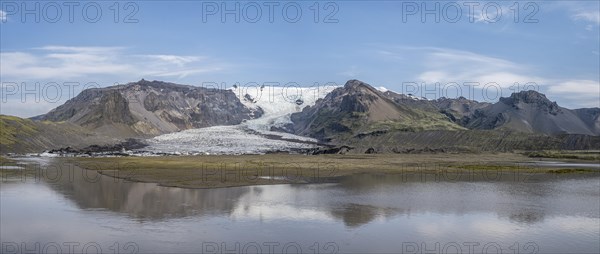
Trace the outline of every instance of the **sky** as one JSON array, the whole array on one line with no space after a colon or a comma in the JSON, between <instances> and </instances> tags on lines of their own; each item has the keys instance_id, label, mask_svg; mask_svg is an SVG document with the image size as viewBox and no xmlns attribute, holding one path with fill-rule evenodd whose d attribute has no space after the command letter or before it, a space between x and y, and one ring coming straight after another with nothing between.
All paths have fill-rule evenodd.
<instances>
[{"instance_id":1,"label":"sky","mask_svg":"<svg viewBox=\"0 0 600 254\"><path fill-rule=\"evenodd\" d=\"M431 99L460 96L481 101L493 102L520 90L537 90L566 108L600 107L600 1L479 1L288 1L284 2L206 1L148 1L136 2L118 1L77 2L1 1L0 5L0 114L29 117L45 113L78 94L82 89L134 82L141 79L158 80L197 86L217 86L224 88L255 85L308 86L342 85L350 79L359 79L374 86Z\"/></svg>"}]
</instances>

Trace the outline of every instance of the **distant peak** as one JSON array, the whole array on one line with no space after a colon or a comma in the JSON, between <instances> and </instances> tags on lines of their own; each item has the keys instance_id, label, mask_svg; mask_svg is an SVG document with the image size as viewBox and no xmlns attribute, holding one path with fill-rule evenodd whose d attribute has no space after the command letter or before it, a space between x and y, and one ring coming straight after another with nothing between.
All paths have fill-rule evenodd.
<instances>
[{"instance_id":1,"label":"distant peak","mask_svg":"<svg viewBox=\"0 0 600 254\"><path fill-rule=\"evenodd\" d=\"M134 82L135 84L144 85L155 83L157 82L162 83L164 82L154 80L152 81L146 80L142 78L142 79L136 82Z\"/></svg>"},{"instance_id":2,"label":"distant peak","mask_svg":"<svg viewBox=\"0 0 600 254\"><path fill-rule=\"evenodd\" d=\"M348 91L354 91L363 90L360 88L363 88L374 93L382 93L379 90L366 83L359 80L354 79L346 82L344 89Z\"/></svg>"},{"instance_id":3,"label":"distant peak","mask_svg":"<svg viewBox=\"0 0 600 254\"><path fill-rule=\"evenodd\" d=\"M513 93L510 97L506 98L504 97L500 98L500 102L514 107L518 109L521 108L520 104L528 104L533 105L551 114L555 115L561 112L561 110L557 103L551 101L543 94L532 90L527 91L522 91L517 93Z\"/></svg>"},{"instance_id":4,"label":"distant peak","mask_svg":"<svg viewBox=\"0 0 600 254\"><path fill-rule=\"evenodd\" d=\"M354 79L346 82L345 87L348 88L354 88L362 86L370 86L364 82L363 82L359 80Z\"/></svg>"},{"instance_id":5,"label":"distant peak","mask_svg":"<svg viewBox=\"0 0 600 254\"><path fill-rule=\"evenodd\" d=\"M530 104L551 104L552 102L543 94L533 90L530 90L526 91L521 91L517 93L513 93L509 98L502 98L504 102L515 103L522 102Z\"/></svg>"}]
</instances>

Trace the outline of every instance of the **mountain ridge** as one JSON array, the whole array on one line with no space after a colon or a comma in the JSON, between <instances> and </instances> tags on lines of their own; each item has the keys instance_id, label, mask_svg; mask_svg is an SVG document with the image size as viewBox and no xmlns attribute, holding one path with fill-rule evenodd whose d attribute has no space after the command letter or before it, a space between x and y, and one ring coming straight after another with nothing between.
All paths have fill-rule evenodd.
<instances>
[{"instance_id":1,"label":"mountain ridge","mask_svg":"<svg viewBox=\"0 0 600 254\"><path fill-rule=\"evenodd\" d=\"M459 147L482 147L486 142L486 138L479 135L489 135L489 140L503 145L501 149L522 148L567 147L571 149L589 149L600 145L595 140L600 134L600 108L566 109L551 101L544 95L535 91L522 91L500 99L495 103L478 102L461 97L455 99L445 98L430 100L378 89L359 80L350 80L343 87L339 87L330 92L289 116L290 123L272 126L270 130L312 137L334 145L350 145L360 148L391 152L425 146L442 147L449 143ZM191 129L222 125L234 125L262 116L262 109L247 101L246 97L239 97L231 90L212 90L205 88L159 81L142 80L135 82L102 88L88 89L48 113L28 119L2 116L3 128L18 130L21 125L34 132L3 131L2 152L27 152L71 146L80 147L85 145L117 143L128 138L144 138ZM507 141L509 137L519 141ZM69 131L61 133L61 128Z\"/></svg>"},{"instance_id":2,"label":"mountain ridge","mask_svg":"<svg viewBox=\"0 0 600 254\"><path fill-rule=\"evenodd\" d=\"M453 99L441 98L434 100L421 99L388 91L382 92L363 82L351 79L343 88L336 89L313 107L307 107L301 112L292 115L293 131L297 134L306 135L341 145L349 145L364 151L374 152L379 151L392 152L391 146L396 150L409 149L405 144L409 143L413 147L425 148L423 144L436 147L456 146L466 148L478 147L478 150L512 149L577 148L583 149L600 148L598 141L600 109L587 109L571 110L561 107L547 99L545 95L535 91L523 91L501 99L496 103L483 103L462 98ZM374 109L376 114L382 114L376 107L371 107L369 103L377 100L395 104L397 111L384 114L389 119L371 117ZM496 147L482 148L488 144L485 138L477 135L489 135L489 141L496 143ZM362 95L358 90L366 88L372 94ZM347 95L355 95L350 100ZM357 127L349 123L359 123Z\"/></svg>"}]
</instances>

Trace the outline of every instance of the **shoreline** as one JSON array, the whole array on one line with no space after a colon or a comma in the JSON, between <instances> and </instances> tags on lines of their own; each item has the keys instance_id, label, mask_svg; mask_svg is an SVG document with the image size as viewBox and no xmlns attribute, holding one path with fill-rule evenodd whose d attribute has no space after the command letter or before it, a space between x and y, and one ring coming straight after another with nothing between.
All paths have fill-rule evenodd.
<instances>
[{"instance_id":1,"label":"shoreline","mask_svg":"<svg viewBox=\"0 0 600 254\"><path fill-rule=\"evenodd\" d=\"M538 165L523 165L523 163L539 162L539 158L531 158L520 154L508 153L497 154L430 154L408 155L387 154L359 155L322 155L314 156L277 154L255 155L232 155L141 157L75 158L59 158L86 170L92 170L106 176L133 182L155 183L159 186L195 189L204 189L285 184L304 184L335 183L346 177L357 174L406 175L427 175L434 177L453 175L468 175L479 177L494 173L507 176L522 174L538 174L561 175L584 174L595 176L600 175L600 170L574 166L564 167L546 167ZM591 164L589 160L572 160L563 160L569 163ZM543 161L557 160L549 158Z\"/></svg>"}]
</instances>

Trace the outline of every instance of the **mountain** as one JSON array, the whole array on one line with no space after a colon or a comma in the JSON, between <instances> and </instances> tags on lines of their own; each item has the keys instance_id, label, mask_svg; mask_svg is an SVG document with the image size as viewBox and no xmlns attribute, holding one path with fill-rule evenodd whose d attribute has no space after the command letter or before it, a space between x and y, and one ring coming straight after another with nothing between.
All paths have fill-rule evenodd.
<instances>
[{"instance_id":1,"label":"mountain","mask_svg":"<svg viewBox=\"0 0 600 254\"><path fill-rule=\"evenodd\" d=\"M453 151L498 151L552 149L600 149L600 138L597 133L600 126L600 108L571 110L560 107L554 102L549 101L544 95L533 91L516 93L493 104L474 101L461 97L455 99L443 98L432 100L386 91L382 92L361 81L351 80L343 87L337 88L313 106L304 108L302 112L291 114L292 126L287 128L297 134L311 136L337 145L354 147L354 152L380 153L397 153Z\"/></svg>"},{"instance_id":2,"label":"mountain","mask_svg":"<svg viewBox=\"0 0 600 254\"><path fill-rule=\"evenodd\" d=\"M474 101L461 97L455 99L443 98L433 100L387 91L380 91L361 81L352 80L328 93L324 92L315 97L310 89L296 91L297 95L290 99L287 89L261 88L264 96L254 98L247 94L239 97L231 90L217 90L157 81L142 81L104 88L88 89L46 114L29 119L0 115L0 153L40 152L46 149L100 147L121 144L126 138L146 138L166 134L152 141L176 150L182 150L183 142L195 150L207 150L199 148L199 144L232 150L230 141L240 145L238 151L248 151L248 144L263 143L268 139L266 150L286 151L290 141L300 147L311 146L320 142L327 142L331 145L353 147L355 152L394 152L399 153L420 151L501 151L539 149L600 149L600 108L566 109L547 99L545 95L530 90L516 93L493 104ZM211 129L188 130L213 126ZM169 135L176 137L167 143ZM241 144L238 139L247 139ZM290 135L281 131L298 135Z\"/></svg>"},{"instance_id":3,"label":"mountain","mask_svg":"<svg viewBox=\"0 0 600 254\"><path fill-rule=\"evenodd\" d=\"M600 109L586 109L572 110L561 107L555 102L550 101L545 95L535 91L523 91L518 93L514 93L509 97L504 97L498 102L476 110L473 114L466 116L461 120L463 125L470 129L481 129L485 130L494 129L502 129L511 130L528 133L537 133L550 135L571 134L600 135L600 123L598 117Z\"/></svg>"},{"instance_id":4,"label":"mountain","mask_svg":"<svg viewBox=\"0 0 600 254\"><path fill-rule=\"evenodd\" d=\"M149 137L181 130L219 125L233 125L238 124L245 120L260 116L261 110L251 110L242 104L232 91L182 85L158 81L150 81L142 80L137 82L103 88L87 89L69 101L46 114L31 118L35 120L71 123L85 128L96 133L105 134L115 137Z\"/></svg>"},{"instance_id":5,"label":"mountain","mask_svg":"<svg viewBox=\"0 0 600 254\"><path fill-rule=\"evenodd\" d=\"M308 136L327 141L334 140L344 140L363 135L376 135L389 132L402 131L414 132L428 130L460 130L465 128L451 122L447 117L439 113L431 112L420 108L398 103L391 97L361 81L355 80L350 80L342 87L337 88L328 94L325 98L318 100L314 106L305 107L302 111L291 115L293 125L292 129L295 134Z\"/></svg>"}]
</instances>

